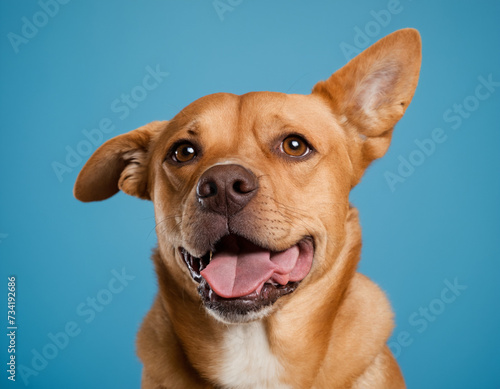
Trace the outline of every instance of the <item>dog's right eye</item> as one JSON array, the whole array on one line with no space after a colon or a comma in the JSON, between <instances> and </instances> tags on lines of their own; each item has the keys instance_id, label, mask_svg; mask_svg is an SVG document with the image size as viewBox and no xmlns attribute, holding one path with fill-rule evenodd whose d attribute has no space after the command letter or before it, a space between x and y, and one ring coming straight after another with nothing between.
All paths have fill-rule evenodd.
<instances>
[{"instance_id":1,"label":"dog's right eye","mask_svg":"<svg viewBox=\"0 0 500 389\"><path fill-rule=\"evenodd\" d=\"M280 146L281 151L289 156L294 157L304 157L308 155L312 150L309 146L307 142L301 137L296 135L291 135L284 139Z\"/></svg>"},{"instance_id":2,"label":"dog's right eye","mask_svg":"<svg viewBox=\"0 0 500 389\"><path fill-rule=\"evenodd\" d=\"M190 161L194 159L197 155L195 147L189 142L185 141L174 146L172 153L171 151L171 156L172 160L178 163L185 163Z\"/></svg>"}]
</instances>

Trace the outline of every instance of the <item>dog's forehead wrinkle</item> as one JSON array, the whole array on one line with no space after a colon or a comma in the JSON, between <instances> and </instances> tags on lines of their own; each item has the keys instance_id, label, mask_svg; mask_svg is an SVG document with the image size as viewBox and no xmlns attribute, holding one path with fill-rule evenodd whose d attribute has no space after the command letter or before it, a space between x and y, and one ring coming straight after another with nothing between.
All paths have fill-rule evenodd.
<instances>
[{"instance_id":1,"label":"dog's forehead wrinkle","mask_svg":"<svg viewBox=\"0 0 500 389\"><path fill-rule=\"evenodd\" d=\"M228 93L217 93L211 95L205 96L191 103L183 109L170 121L169 129L170 134L174 135L180 131L187 131L191 130L196 133L200 133L211 129L211 123L221 120L227 122L228 118L235 118L237 115L240 96Z\"/></svg>"},{"instance_id":2,"label":"dog's forehead wrinkle","mask_svg":"<svg viewBox=\"0 0 500 389\"><path fill-rule=\"evenodd\" d=\"M198 126L199 122L198 118L193 118L186 126L186 133L194 137L199 136L200 131Z\"/></svg>"}]
</instances>

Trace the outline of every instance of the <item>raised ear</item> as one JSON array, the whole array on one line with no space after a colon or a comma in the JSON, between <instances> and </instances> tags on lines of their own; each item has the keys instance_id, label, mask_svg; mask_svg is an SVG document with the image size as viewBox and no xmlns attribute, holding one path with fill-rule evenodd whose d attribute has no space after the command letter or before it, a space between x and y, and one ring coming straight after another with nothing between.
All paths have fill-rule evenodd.
<instances>
[{"instance_id":1,"label":"raised ear","mask_svg":"<svg viewBox=\"0 0 500 389\"><path fill-rule=\"evenodd\" d=\"M79 200L85 202L105 200L121 190L128 194L144 199L149 199L147 169L149 161L148 151L155 134L166 127L167 121L156 121L125 134L120 135L107 141L97 149L84 166L77 177L74 188L74 196Z\"/></svg>"},{"instance_id":2,"label":"raised ear","mask_svg":"<svg viewBox=\"0 0 500 389\"><path fill-rule=\"evenodd\" d=\"M421 60L421 42L419 32L414 29L401 29L385 37L364 51L335 73L328 80L319 82L313 89L313 94L318 94L325 98L344 127L349 131L354 133L358 147L357 153L361 158L358 167L363 171L373 159L382 157L388 149L391 139L393 127L401 119L412 98L418 82Z\"/></svg>"}]
</instances>

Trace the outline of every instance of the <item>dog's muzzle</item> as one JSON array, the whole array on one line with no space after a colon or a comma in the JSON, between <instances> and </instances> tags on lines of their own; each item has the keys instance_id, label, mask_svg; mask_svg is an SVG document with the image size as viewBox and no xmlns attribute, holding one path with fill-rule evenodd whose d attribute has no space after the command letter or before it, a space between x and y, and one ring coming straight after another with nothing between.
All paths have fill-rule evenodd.
<instances>
[{"instance_id":1,"label":"dog's muzzle","mask_svg":"<svg viewBox=\"0 0 500 389\"><path fill-rule=\"evenodd\" d=\"M201 176L196 187L196 196L200 212L196 219L196 224L192 226L199 256L193 255L183 247L179 247L179 253L186 264L193 279L199 284L198 289L203 302L211 311L215 311L224 316L230 313L243 315L273 304L280 297L293 292L310 271L314 250L313 237L306 236L283 251L274 251L268 247L263 247L259 235L265 234L270 225L252 222L253 212L242 212L259 191L259 183L255 174L245 167L235 164L222 164L210 167ZM255 231L255 227L264 230Z\"/></svg>"}]
</instances>

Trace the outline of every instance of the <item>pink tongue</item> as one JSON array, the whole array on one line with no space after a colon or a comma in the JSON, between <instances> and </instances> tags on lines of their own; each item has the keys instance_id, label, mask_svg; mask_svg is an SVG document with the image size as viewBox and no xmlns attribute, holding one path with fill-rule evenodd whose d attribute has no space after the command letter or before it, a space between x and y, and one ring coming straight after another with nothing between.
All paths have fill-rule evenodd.
<instances>
[{"instance_id":1,"label":"pink tongue","mask_svg":"<svg viewBox=\"0 0 500 389\"><path fill-rule=\"evenodd\" d=\"M269 251L259 247L248 241L234 236L223 237L224 250L214 254L210 263L201 273L214 292L224 298L235 298L245 296L254 292L259 293L265 282L273 281L283 285L290 281L297 281L305 277L309 271L310 264L297 264L300 252L298 244L285 251L273 254Z\"/></svg>"}]
</instances>

